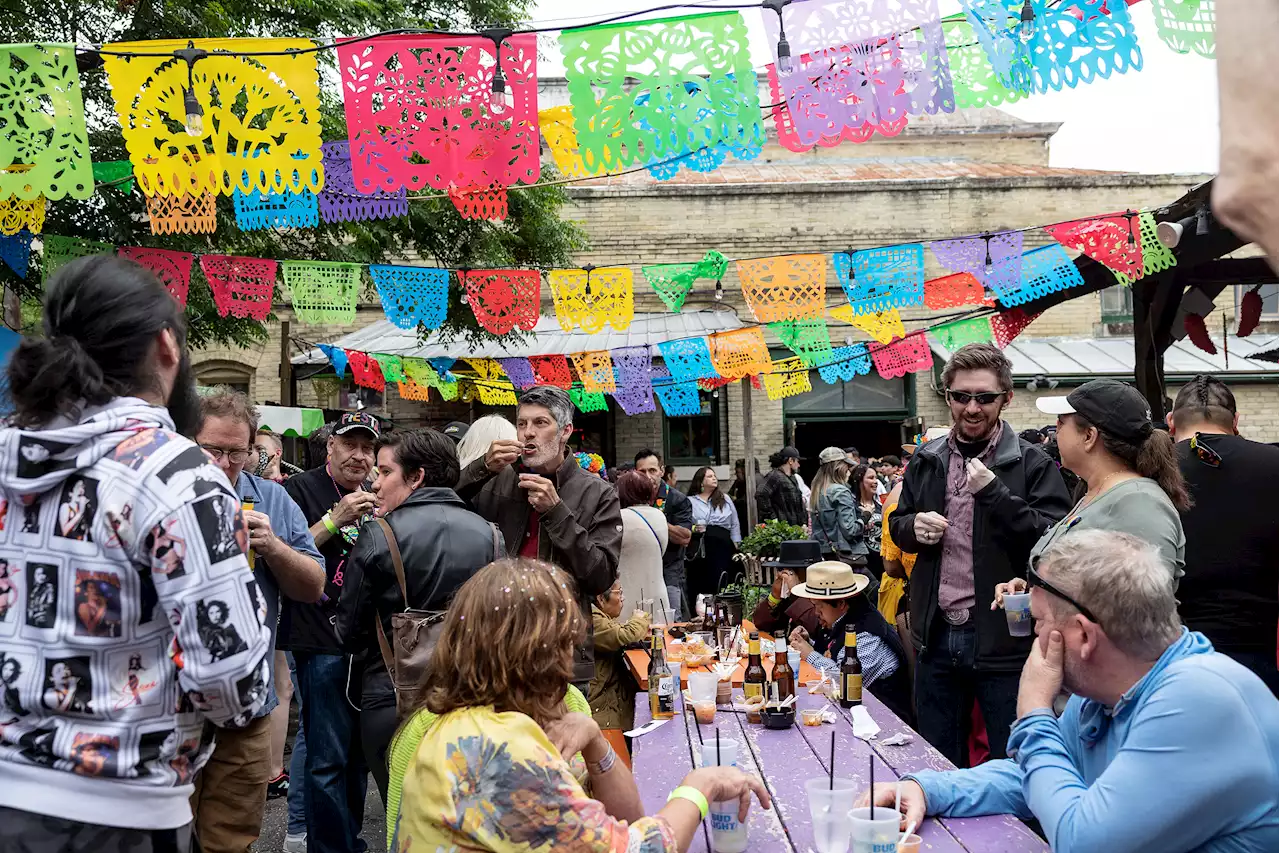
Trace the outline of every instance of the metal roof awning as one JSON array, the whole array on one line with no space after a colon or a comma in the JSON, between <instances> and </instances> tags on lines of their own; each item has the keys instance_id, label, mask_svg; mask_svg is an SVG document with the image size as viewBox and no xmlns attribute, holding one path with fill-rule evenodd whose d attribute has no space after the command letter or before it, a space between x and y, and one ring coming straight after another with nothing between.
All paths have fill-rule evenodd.
<instances>
[{"instance_id":1,"label":"metal roof awning","mask_svg":"<svg viewBox=\"0 0 1280 853\"><path fill-rule=\"evenodd\" d=\"M564 332L555 317L542 317L533 331L517 341L488 341L469 349L464 339L455 338L446 343L442 341L438 332L432 332L420 343L416 330L403 330L384 319L333 341L331 345L355 351L423 358L497 358L576 353L645 345L652 347L664 342L742 328L743 324L732 310L652 314L638 313L624 332L607 327L591 335L579 329ZM329 361L317 347L292 359L294 365L326 365Z\"/></svg>"},{"instance_id":2,"label":"metal roof awning","mask_svg":"<svg viewBox=\"0 0 1280 853\"><path fill-rule=\"evenodd\" d=\"M1091 378L1101 376L1133 377L1135 370L1135 347L1133 338L1116 336L1101 338L1054 338L1016 339L1003 350L1012 362L1014 377L1031 378L1038 376L1061 379L1068 377ZM1277 336L1273 334L1257 334L1244 338L1228 338L1228 356L1223 355L1221 342L1215 341L1220 351L1215 355L1204 352L1186 339L1175 341L1164 354L1165 376L1189 378L1201 373L1233 375L1259 375L1280 376L1280 365L1250 356L1261 355L1277 348ZM928 336L932 352L944 361L952 354L931 332Z\"/></svg>"}]
</instances>

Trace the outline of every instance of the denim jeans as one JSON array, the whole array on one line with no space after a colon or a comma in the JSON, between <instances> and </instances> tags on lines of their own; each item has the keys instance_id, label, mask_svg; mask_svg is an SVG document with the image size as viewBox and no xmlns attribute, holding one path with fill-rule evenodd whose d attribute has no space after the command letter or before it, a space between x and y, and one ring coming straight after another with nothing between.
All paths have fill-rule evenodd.
<instances>
[{"instance_id":1,"label":"denim jeans","mask_svg":"<svg viewBox=\"0 0 1280 853\"><path fill-rule=\"evenodd\" d=\"M666 589L668 596L670 608L674 613L674 620L678 621L684 619L683 594L683 588L679 586L673 586L667 585Z\"/></svg>"},{"instance_id":2,"label":"denim jeans","mask_svg":"<svg viewBox=\"0 0 1280 853\"><path fill-rule=\"evenodd\" d=\"M932 627L930 646L916 661L915 698L918 731L949 760L959 768L970 766L967 746L970 714L975 699L981 709L989 740L990 758L1005 759L1008 736L1015 717L1020 672L994 672L975 669L976 631L972 623L954 627L939 616Z\"/></svg>"},{"instance_id":3,"label":"denim jeans","mask_svg":"<svg viewBox=\"0 0 1280 853\"><path fill-rule=\"evenodd\" d=\"M292 652L286 652L295 696L299 704L298 726L292 749L289 772L291 785L287 796L288 816L287 834L297 836L305 835L307 831L306 818L305 795L303 781L306 777L306 749L305 728L303 722L302 705L295 660Z\"/></svg>"},{"instance_id":4,"label":"denim jeans","mask_svg":"<svg viewBox=\"0 0 1280 853\"><path fill-rule=\"evenodd\" d=\"M303 778L308 853L361 853L368 847L360 837L362 826L368 774L359 737L358 713L347 701L348 658L338 655L295 653L302 717L306 735L305 772Z\"/></svg>"}]
</instances>

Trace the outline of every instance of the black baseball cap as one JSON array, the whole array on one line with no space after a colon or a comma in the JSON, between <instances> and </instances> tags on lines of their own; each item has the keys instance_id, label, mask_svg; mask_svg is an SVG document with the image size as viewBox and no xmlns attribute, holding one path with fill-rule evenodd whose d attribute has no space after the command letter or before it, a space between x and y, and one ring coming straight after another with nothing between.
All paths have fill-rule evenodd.
<instances>
[{"instance_id":1,"label":"black baseball cap","mask_svg":"<svg viewBox=\"0 0 1280 853\"><path fill-rule=\"evenodd\" d=\"M794 459L803 461L804 459L796 448L792 446L785 446L780 452L780 458L784 460L794 458Z\"/></svg>"},{"instance_id":2,"label":"black baseball cap","mask_svg":"<svg viewBox=\"0 0 1280 853\"><path fill-rule=\"evenodd\" d=\"M457 444L466 436L469 426L466 422L454 421L446 425L441 431L446 436L451 439Z\"/></svg>"},{"instance_id":3,"label":"black baseball cap","mask_svg":"<svg viewBox=\"0 0 1280 853\"><path fill-rule=\"evenodd\" d=\"M1080 386L1066 396L1042 397L1036 400L1037 409L1047 414L1058 415L1077 413L1104 432L1129 441L1142 442L1152 433L1151 410L1145 399L1137 390L1125 383L1114 379L1097 379Z\"/></svg>"},{"instance_id":4,"label":"black baseball cap","mask_svg":"<svg viewBox=\"0 0 1280 853\"><path fill-rule=\"evenodd\" d=\"M370 414L363 412L347 412L340 417L334 431L334 435L345 435L357 430L366 430L376 439L380 434L380 424L377 418Z\"/></svg>"}]
</instances>

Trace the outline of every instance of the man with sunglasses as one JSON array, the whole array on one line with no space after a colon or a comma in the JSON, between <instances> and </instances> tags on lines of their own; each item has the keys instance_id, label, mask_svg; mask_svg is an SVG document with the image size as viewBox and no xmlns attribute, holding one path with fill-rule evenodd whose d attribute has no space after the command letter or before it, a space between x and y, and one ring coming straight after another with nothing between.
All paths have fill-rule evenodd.
<instances>
[{"instance_id":1,"label":"man with sunglasses","mask_svg":"<svg viewBox=\"0 0 1280 853\"><path fill-rule=\"evenodd\" d=\"M955 351L941 375L954 424L946 438L927 442L915 452L905 475L898 506L890 518L890 536L903 551L917 555L910 586L911 637L918 651L915 685L918 730L957 766L967 766L968 714L976 699L984 717L991 757L1002 758L1014 715L1019 671L1029 652L1030 639L1010 636L1002 613L989 611L992 592L1002 573L1023 574L1031 548L1049 526L1066 515L1071 505L1062 477L1047 454L1023 440L1000 416L1013 397L1011 363L999 349L989 344L970 344Z\"/></svg>"},{"instance_id":2,"label":"man with sunglasses","mask_svg":"<svg viewBox=\"0 0 1280 853\"><path fill-rule=\"evenodd\" d=\"M1275 695L1278 685L1276 646L1277 612L1280 608L1276 574L1280 556L1280 451L1276 447L1246 439L1238 434L1239 416L1231 389L1215 378L1202 374L1180 389L1168 419L1180 467L1194 504L1180 515L1186 538L1185 554L1186 572L1178 591L1180 616L1190 629L1204 633L1219 651L1237 660L1263 679Z\"/></svg>"},{"instance_id":3,"label":"man with sunglasses","mask_svg":"<svg viewBox=\"0 0 1280 853\"><path fill-rule=\"evenodd\" d=\"M920 821L926 814L960 818L1005 813L1038 820L1055 853L1078 851L1257 851L1278 849L1280 707L1259 678L1180 624L1168 569L1153 545L1117 531L1088 530L1070 533L1044 552L1029 574L1036 641L1021 674L1015 723L1009 741L1010 759L950 772L923 771L905 776L900 799L905 821ZM893 785L875 790L877 805L893 807ZM1064 688L1072 694L1060 718L1053 711L1054 700Z\"/></svg>"}]
</instances>

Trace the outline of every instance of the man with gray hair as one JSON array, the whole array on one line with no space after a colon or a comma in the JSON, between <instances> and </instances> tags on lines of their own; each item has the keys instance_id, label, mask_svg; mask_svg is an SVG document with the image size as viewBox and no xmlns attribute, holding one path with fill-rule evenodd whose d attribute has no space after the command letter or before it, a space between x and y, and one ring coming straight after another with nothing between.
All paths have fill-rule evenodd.
<instances>
[{"instance_id":1,"label":"man with gray hair","mask_svg":"<svg viewBox=\"0 0 1280 853\"><path fill-rule=\"evenodd\" d=\"M1168 570L1152 544L1116 531L1090 530L1068 534L1044 553L1028 572L1037 638L1021 675L1016 720L1008 742L1010 758L966 770L909 773L900 798L905 821L920 821L926 815L965 817L1012 812L1023 819L1038 818L1054 851L1184 851L1275 850L1279 841L1277 791L1280 785L1280 706L1262 681L1238 663L1215 651L1207 638L1180 625ZM1060 719L1054 715L1053 701L1063 688L1072 694ZM893 806L892 784L875 789L877 805Z\"/></svg>"},{"instance_id":2,"label":"man with gray hair","mask_svg":"<svg viewBox=\"0 0 1280 853\"><path fill-rule=\"evenodd\" d=\"M551 562L566 570L577 581L577 594L584 617L590 621L593 597L608 591L616 578L623 531L618 494L611 484L582 470L567 444L573 429L573 405L568 393L554 386L536 386L522 393L517 409L516 440L494 440L485 454L462 469L457 492L485 519L499 525L510 557L522 556ZM574 682L585 694L594 673L594 646L589 634L576 652Z\"/></svg>"}]
</instances>

